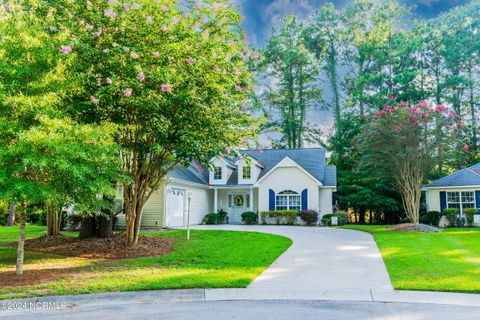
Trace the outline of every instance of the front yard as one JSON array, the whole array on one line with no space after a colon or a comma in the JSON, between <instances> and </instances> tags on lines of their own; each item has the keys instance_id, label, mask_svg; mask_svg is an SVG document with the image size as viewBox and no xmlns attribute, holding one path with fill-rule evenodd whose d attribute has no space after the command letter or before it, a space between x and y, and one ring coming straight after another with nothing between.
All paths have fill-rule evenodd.
<instances>
[{"instance_id":1,"label":"front yard","mask_svg":"<svg viewBox=\"0 0 480 320\"><path fill-rule=\"evenodd\" d=\"M468 292L480 293L480 228L458 228L446 229L442 232L436 233L414 232L401 232L388 230L388 226L371 226L349 225L343 227L372 233L381 252L392 282L395 289Z\"/></svg>"},{"instance_id":2,"label":"front yard","mask_svg":"<svg viewBox=\"0 0 480 320\"><path fill-rule=\"evenodd\" d=\"M24 276L35 274L35 279L41 278L41 282L28 280L20 285L13 279L8 286L0 282L0 299L48 295L56 295L158 289L245 287L254 279L291 245L291 240L285 237L267 234L230 231L217 231L193 230L190 241L186 242L184 229L165 232L148 232L143 235L158 237L168 237L174 240L173 252L162 256L120 260L90 259L39 253L26 252ZM16 248L8 245L17 239L18 227L0 227L0 277L17 277L14 273L16 254ZM45 227L27 226L28 239L44 235Z\"/></svg>"}]
</instances>

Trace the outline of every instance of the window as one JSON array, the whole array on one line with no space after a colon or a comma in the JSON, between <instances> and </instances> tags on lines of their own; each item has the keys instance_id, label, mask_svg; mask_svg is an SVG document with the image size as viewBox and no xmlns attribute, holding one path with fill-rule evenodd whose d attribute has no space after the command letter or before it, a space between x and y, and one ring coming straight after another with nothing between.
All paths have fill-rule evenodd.
<instances>
[{"instance_id":1,"label":"window","mask_svg":"<svg viewBox=\"0 0 480 320\"><path fill-rule=\"evenodd\" d=\"M462 213L463 216L463 210L467 208L475 208L475 196L474 191L464 191L460 192L456 191L458 192L447 192L447 207L450 208L455 208L459 209L461 215Z\"/></svg>"},{"instance_id":2,"label":"window","mask_svg":"<svg viewBox=\"0 0 480 320\"><path fill-rule=\"evenodd\" d=\"M218 167L218 166L214 168L214 180L221 180L222 178L222 167Z\"/></svg>"},{"instance_id":3,"label":"window","mask_svg":"<svg viewBox=\"0 0 480 320\"><path fill-rule=\"evenodd\" d=\"M296 192L291 190L287 190L281 192L277 194L276 199L276 210L300 210L301 208L301 200L300 195Z\"/></svg>"},{"instance_id":4,"label":"window","mask_svg":"<svg viewBox=\"0 0 480 320\"><path fill-rule=\"evenodd\" d=\"M249 166L244 166L243 169L243 179L251 179L251 167Z\"/></svg>"}]
</instances>

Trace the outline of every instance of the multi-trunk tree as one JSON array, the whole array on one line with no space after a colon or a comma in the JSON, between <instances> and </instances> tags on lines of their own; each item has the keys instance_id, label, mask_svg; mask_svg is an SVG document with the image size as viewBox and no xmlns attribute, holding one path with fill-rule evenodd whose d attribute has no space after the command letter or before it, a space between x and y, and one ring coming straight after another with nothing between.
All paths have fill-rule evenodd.
<instances>
[{"instance_id":1,"label":"multi-trunk tree","mask_svg":"<svg viewBox=\"0 0 480 320\"><path fill-rule=\"evenodd\" d=\"M115 140L121 149L120 156L122 164L130 179L123 186L123 203L126 222L126 246L136 245L138 239L143 208L150 196L160 185L167 172L176 166L189 164L194 159L204 163L227 148L240 146L245 138L252 136L256 126L248 109L248 100L251 94L252 77L247 68L247 61L251 56L239 24L240 16L226 0L218 1L188 2L165 0L143 0L123 2L96 0L72 4L68 10L75 18L69 26L70 36L57 50L62 50L70 71L75 74L75 90L70 97L71 105L70 112L81 117L84 122L98 123L106 121L116 124Z\"/></svg>"}]
</instances>

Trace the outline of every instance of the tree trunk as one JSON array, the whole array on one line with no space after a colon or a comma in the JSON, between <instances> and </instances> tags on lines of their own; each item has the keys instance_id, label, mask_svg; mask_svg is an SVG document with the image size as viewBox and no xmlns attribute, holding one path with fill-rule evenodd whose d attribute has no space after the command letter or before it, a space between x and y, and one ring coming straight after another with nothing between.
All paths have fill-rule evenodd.
<instances>
[{"instance_id":1,"label":"tree trunk","mask_svg":"<svg viewBox=\"0 0 480 320\"><path fill-rule=\"evenodd\" d=\"M10 203L10 211L9 215L7 219L6 226L14 226L15 224L16 205L16 204L15 200Z\"/></svg>"},{"instance_id":2,"label":"tree trunk","mask_svg":"<svg viewBox=\"0 0 480 320\"><path fill-rule=\"evenodd\" d=\"M112 238L113 236L113 217L111 216L103 215L99 215L98 218L98 230L97 235L101 238Z\"/></svg>"},{"instance_id":3,"label":"tree trunk","mask_svg":"<svg viewBox=\"0 0 480 320\"><path fill-rule=\"evenodd\" d=\"M80 239L84 239L96 236L96 220L94 215L86 217L83 217L81 221L81 227L80 231L79 236Z\"/></svg>"},{"instance_id":4,"label":"tree trunk","mask_svg":"<svg viewBox=\"0 0 480 320\"><path fill-rule=\"evenodd\" d=\"M17 251L16 274L18 275L22 275L23 273L24 257L24 247L26 234L27 206L27 202L26 200L22 200L21 205L20 228L20 232L18 246Z\"/></svg>"},{"instance_id":5,"label":"tree trunk","mask_svg":"<svg viewBox=\"0 0 480 320\"><path fill-rule=\"evenodd\" d=\"M47 207L47 236L58 236L60 235L61 215L62 209L60 206L60 209L56 210L55 209L51 207Z\"/></svg>"},{"instance_id":6,"label":"tree trunk","mask_svg":"<svg viewBox=\"0 0 480 320\"><path fill-rule=\"evenodd\" d=\"M366 211L365 208L360 208L359 215L359 223L361 224L365 224L366 222L365 215Z\"/></svg>"}]
</instances>

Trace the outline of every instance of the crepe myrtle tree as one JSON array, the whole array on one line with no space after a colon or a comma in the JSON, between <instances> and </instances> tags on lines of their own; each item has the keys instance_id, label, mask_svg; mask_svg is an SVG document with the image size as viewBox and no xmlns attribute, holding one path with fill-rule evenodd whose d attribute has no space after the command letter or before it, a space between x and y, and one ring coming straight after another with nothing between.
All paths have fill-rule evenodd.
<instances>
[{"instance_id":1,"label":"crepe myrtle tree","mask_svg":"<svg viewBox=\"0 0 480 320\"><path fill-rule=\"evenodd\" d=\"M254 57L246 45L244 33L239 26L240 17L228 0L203 1L151 0L121 1L92 0L70 4L70 10L77 19L68 27L71 31L71 37L60 48L76 76L74 94L71 98L71 112L81 115L86 122L108 121L118 125L115 137L122 150L120 154L125 169L131 180L123 185L124 212L126 219L126 245L131 246L137 243L144 204L158 187L168 171L178 165L186 165L194 160L205 163L228 148L237 147L255 134L259 119L253 119L249 101L252 96L252 75L248 70L248 61Z\"/></svg>"},{"instance_id":2,"label":"crepe myrtle tree","mask_svg":"<svg viewBox=\"0 0 480 320\"><path fill-rule=\"evenodd\" d=\"M381 111L373 113L371 121L364 133L360 135L360 142L359 146L363 155L362 162L368 165L374 166L391 176L394 185L401 195L404 208L409 220L415 224L419 224L419 217L421 189L425 174L436 164L441 156L445 156L446 152L439 154L437 150L448 150L455 138L459 138L462 125L460 117L456 114L449 111L447 107L443 105L433 106L424 101L412 106L408 102L398 103L391 101L390 105L385 106Z\"/></svg>"}]
</instances>

